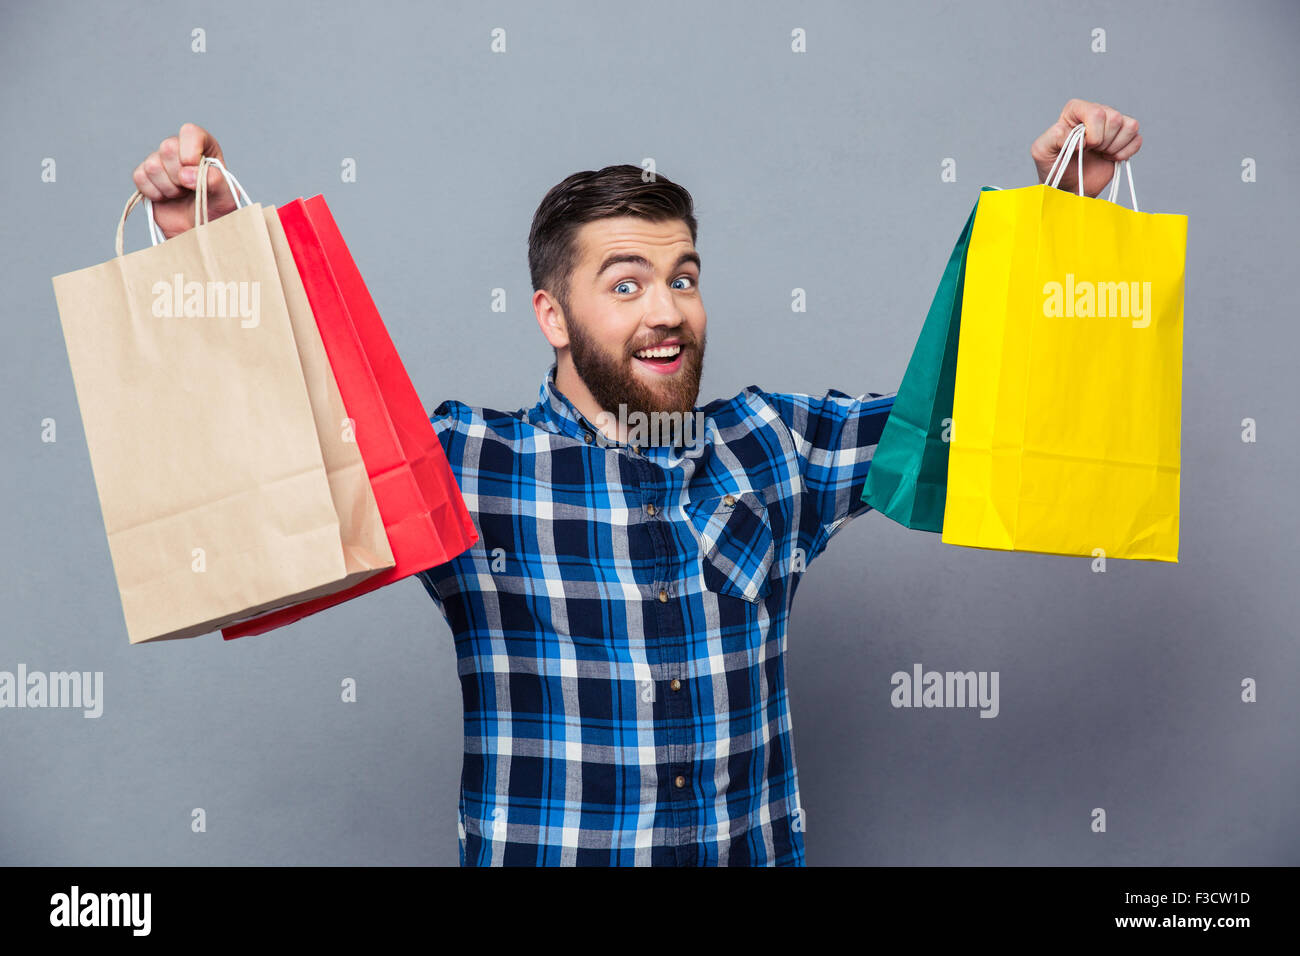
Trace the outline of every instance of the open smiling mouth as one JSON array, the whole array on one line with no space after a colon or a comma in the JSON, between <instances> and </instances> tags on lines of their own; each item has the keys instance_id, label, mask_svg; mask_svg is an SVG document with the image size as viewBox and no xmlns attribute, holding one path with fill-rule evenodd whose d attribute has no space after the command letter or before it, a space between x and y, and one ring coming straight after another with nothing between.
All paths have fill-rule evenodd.
<instances>
[{"instance_id":1,"label":"open smiling mouth","mask_svg":"<svg viewBox=\"0 0 1300 956\"><path fill-rule=\"evenodd\" d=\"M640 350L634 354L635 360L645 367L660 374L668 374L674 372L681 366L683 349L679 344Z\"/></svg>"}]
</instances>

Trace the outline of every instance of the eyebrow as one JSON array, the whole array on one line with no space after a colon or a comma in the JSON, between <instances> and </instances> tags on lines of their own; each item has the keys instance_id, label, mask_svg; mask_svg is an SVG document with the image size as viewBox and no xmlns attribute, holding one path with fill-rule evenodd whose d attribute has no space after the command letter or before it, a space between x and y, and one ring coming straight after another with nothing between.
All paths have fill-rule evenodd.
<instances>
[{"instance_id":1,"label":"eyebrow","mask_svg":"<svg viewBox=\"0 0 1300 956\"><path fill-rule=\"evenodd\" d=\"M611 267L623 263L636 265L648 270L652 268L651 264L645 257L638 254L611 254L605 258L596 274L598 278ZM700 257L695 251L683 253L674 264L671 271L675 271L688 262L694 263L697 269L702 269Z\"/></svg>"}]
</instances>

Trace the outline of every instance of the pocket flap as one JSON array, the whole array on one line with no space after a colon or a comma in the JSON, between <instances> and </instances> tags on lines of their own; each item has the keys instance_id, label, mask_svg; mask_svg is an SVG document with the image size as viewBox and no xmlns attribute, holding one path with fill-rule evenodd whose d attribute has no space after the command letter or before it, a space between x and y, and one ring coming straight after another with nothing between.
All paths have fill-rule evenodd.
<instances>
[{"instance_id":1,"label":"pocket flap","mask_svg":"<svg viewBox=\"0 0 1300 956\"><path fill-rule=\"evenodd\" d=\"M774 555L774 538L767 512L766 501L761 492L744 491L705 498L686 505L692 527L699 541L705 585L712 591L734 595L752 603L760 601L770 593L769 575Z\"/></svg>"}]
</instances>

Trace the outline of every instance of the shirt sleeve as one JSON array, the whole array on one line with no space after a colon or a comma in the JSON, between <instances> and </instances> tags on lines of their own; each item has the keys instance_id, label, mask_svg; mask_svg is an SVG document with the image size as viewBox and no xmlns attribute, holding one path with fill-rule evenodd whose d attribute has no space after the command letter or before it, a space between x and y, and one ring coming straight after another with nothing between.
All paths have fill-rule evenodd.
<instances>
[{"instance_id":1,"label":"shirt sleeve","mask_svg":"<svg viewBox=\"0 0 1300 956\"><path fill-rule=\"evenodd\" d=\"M439 404L429 416L429 420L446 451L454 435L458 417L457 413L460 403L446 400Z\"/></svg>"},{"instance_id":2,"label":"shirt sleeve","mask_svg":"<svg viewBox=\"0 0 1300 956\"><path fill-rule=\"evenodd\" d=\"M876 447L898 391L880 393L866 392L855 397L833 388L821 396L796 393L762 393L791 432L803 485L800 537L809 561L822 552L833 534L853 518L872 509L861 498L866 476Z\"/></svg>"},{"instance_id":3,"label":"shirt sleeve","mask_svg":"<svg viewBox=\"0 0 1300 956\"><path fill-rule=\"evenodd\" d=\"M463 437L458 429L459 413L464 406L459 402L448 400L440 403L430 415L429 419L447 457L449 464L456 465L464 451ZM433 573L434 569L417 572L416 576L442 613L446 616L445 606L437 587L437 583Z\"/></svg>"}]
</instances>

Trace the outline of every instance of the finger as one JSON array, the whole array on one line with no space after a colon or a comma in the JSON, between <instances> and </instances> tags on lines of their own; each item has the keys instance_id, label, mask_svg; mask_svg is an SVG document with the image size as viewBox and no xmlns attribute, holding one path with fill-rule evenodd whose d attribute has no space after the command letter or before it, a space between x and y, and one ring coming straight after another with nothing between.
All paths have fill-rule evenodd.
<instances>
[{"instance_id":1,"label":"finger","mask_svg":"<svg viewBox=\"0 0 1300 956\"><path fill-rule=\"evenodd\" d=\"M1085 112L1086 116L1084 122L1086 127L1083 146L1088 149L1097 149L1104 140L1106 124L1106 118L1105 109L1097 104L1091 104Z\"/></svg>"},{"instance_id":2,"label":"finger","mask_svg":"<svg viewBox=\"0 0 1300 956\"><path fill-rule=\"evenodd\" d=\"M181 187L171 181L168 177L158 153L154 152L141 165L150 182L154 185L164 198L170 199L179 197L183 191Z\"/></svg>"},{"instance_id":3,"label":"finger","mask_svg":"<svg viewBox=\"0 0 1300 956\"><path fill-rule=\"evenodd\" d=\"M184 123L179 132L179 151L182 170L182 183L189 188L194 188L196 181L197 167L202 156L212 156L222 160L222 152L218 143L205 129L193 123Z\"/></svg>"},{"instance_id":4,"label":"finger","mask_svg":"<svg viewBox=\"0 0 1300 956\"><path fill-rule=\"evenodd\" d=\"M1080 124L1087 126L1090 135L1093 131L1092 127L1097 125L1097 116L1101 109L1100 104L1076 98L1068 101L1062 111L1060 121L1066 124L1068 128L1072 129Z\"/></svg>"},{"instance_id":5,"label":"finger","mask_svg":"<svg viewBox=\"0 0 1300 956\"><path fill-rule=\"evenodd\" d=\"M146 198L154 202L161 202L164 198L162 194L149 178L144 169L144 163L140 163L133 172L132 179L138 191Z\"/></svg>"},{"instance_id":6,"label":"finger","mask_svg":"<svg viewBox=\"0 0 1300 956\"><path fill-rule=\"evenodd\" d=\"M1067 102L1063 108L1059 121L1072 128L1082 122L1083 118L1082 110L1091 105L1088 101L1072 98Z\"/></svg>"},{"instance_id":7,"label":"finger","mask_svg":"<svg viewBox=\"0 0 1300 956\"><path fill-rule=\"evenodd\" d=\"M220 149L215 140L205 129L193 123L185 123L180 127L179 136L180 156L182 165L196 166L204 155L221 157Z\"/></svg>"},{"instance_id":8,"label":"finger","mask_svg":"<svg viewBox=\"0 0 1300 956\"><path fill-rule=\"evenodd\" d=\"M1142 144L1142 138L1139 133L1127 146L1113 157L1116 162L1132 158L1140 149Z\"/></svg>"},{"instance_id":9,"label":"finger","mask_svg":"<svg viewBox=\"0 0 1300 956\"><path fill-rule=\"evenodd\" d=\"M1115 139L1120 133L1122 128L1123 116L1119 111L1109 107L1103 107L1104 125L1103 135L1095 148L1097 152L1107 155L1113 152Z\"/></svg>"},{"instance_id":10,"label":"finger","mask_svg":"<svg viewBox=\"0 0 1300 956\"><path fill-rule=\"evenodd\" d=\"M1138 138L1138 122L1130 116L1122 116L1120 125L1106 152L1109 158L1118 161L1131 157L1137 149L1130 149L1134 140Z\"/></svg>"},{"instance_id":11,"label":"finger","mask_svg":"<svg viewBox=\"0 0 1300 956\"><path fill-rule=\"evenodd\" d=\"M1087 149L1095 149L1103 140L1106 128L1106 108L1100 104L1080 99L1071 99L1062 110L1062 120L1068 122L1071 128L1081 123L1085 125L1085 136L1083 145Z\"/></svg>"},{"instance_id":12,"label":"finger","mask_svg":"<svg viewBox=\"0 0 1300 956\"><path fill-rule=\"evenodd\" d=\"M185 186L180 177L181 169L179 158L179 142L177 137L169 137L161 142L157 151L165 172L171 182L181 187Z\"/></svg>"}]
</instances>

